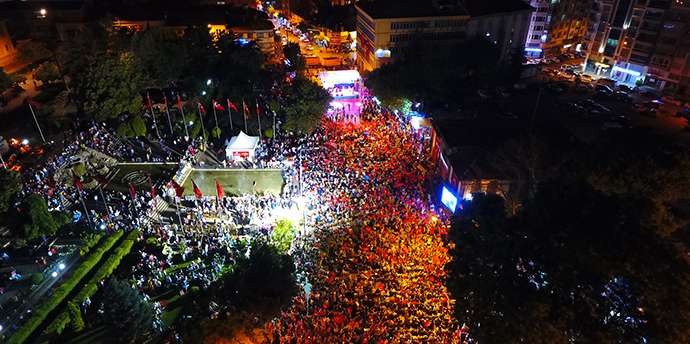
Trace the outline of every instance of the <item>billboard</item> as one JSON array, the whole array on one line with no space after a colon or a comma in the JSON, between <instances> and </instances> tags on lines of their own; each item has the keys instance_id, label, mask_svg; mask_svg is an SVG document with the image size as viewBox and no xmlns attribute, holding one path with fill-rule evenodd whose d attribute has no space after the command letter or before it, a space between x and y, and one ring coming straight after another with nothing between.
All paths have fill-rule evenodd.
<instances>
[{"instance_id":1,"label":"billboard","mask_svg":"<svg viewBox=\"0 0 690 344\"><path fill-rule=\"evenodd\" d=\"M454 213L456 209L458 202L457 196L456 196L444 186L442 190L441 199L442 204L446 206L450 211Z\"/></svg>"}]
</instances>

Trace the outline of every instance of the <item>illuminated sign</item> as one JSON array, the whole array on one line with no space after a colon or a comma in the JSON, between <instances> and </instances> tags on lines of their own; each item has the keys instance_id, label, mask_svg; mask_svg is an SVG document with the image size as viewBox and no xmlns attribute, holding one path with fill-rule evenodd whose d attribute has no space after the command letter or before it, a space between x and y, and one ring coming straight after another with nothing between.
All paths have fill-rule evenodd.
<instances>
[{"instance_id":1,"label":"illuminated sign","mask_svg":"<svg viewBox=\"0 0 690 344\"><path fill-rule=\"evenodd\" d=\"M458 201L456 196L444 186L442 190L441 201L451 212L455 212L457 205Z\"/></svg>"}]
</instances>

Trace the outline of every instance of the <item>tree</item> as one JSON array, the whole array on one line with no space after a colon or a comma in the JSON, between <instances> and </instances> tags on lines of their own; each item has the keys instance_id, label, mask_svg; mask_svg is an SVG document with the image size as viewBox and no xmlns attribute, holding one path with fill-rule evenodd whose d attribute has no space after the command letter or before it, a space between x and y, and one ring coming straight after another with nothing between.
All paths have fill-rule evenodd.
<instances>
[{"instance_id":1,"label":"tree","mask_svg":"<svg viewBox=\"0 0 690 344\"><path fill-rule=\"evenodd\" d=\"M19 58L25 62L32 62L38 60L44 59L49 57L53 54L47 47L45 43L29 40L23 41L17 44L17 49L19 56Z\"/></svg>"},{"instance_id":2,"label":"tree","mask_svg":"<svg viewBox=\"0 0 690 344\"><path fill-rule=\"evenodd\" d=\"M462 215L455 219L451 232L454 259L449 268L449 290L457 299L456 318L469 326L473 337L479 342L530 343L594 342L599 343L642 342L644 338L651 342L687 342L690 335L686 330L690 325L690 272L685 262L675 254L671 244L651 231L645 229L636 204L597 191L582 181L556 180L544 185L516 216L507 219L501 199L478 195L473 202L464 206Z\"/></svg>"},{"instance_id":3,"label":"tree","mask_svg":"<svg viewBox=\"0 0 690 344\"><path fill-rule=\"evenodd\" d=\"M127 342L140 338L153 328L154 311L152 306L149 302L145 301L139 292L124 281L111 278L107 282L102 292L102 297L100 305L101 310L100 319L106 325L111 326L122 334L123 339Z\"/></svg>"},{"instance_id":4,"label":"tree","mask_svg":"<svg viewBox=\"0 0 690 344\"><path fill-rule=\"evenodd\" d=\"M44 83L48 83L56 80L60 78L61 76L59 72L58 68L56 64L52 62L45 62L40 65L34 70L34 78Z\"/></svg>"},{"instance_id":5,"label":"tree","mask_svg":"<svg viewBox=\"0 0 690 344\"><path fill-rule=\"evenodd\" d=\"M288 305L298 290L295 279L295 267L291 256L282 254L273 246L260 238L252 242L249 258L241 257L233 271L222 277L220 292L220 299L241 311L257 315L264 320L270 319L277 315L284 306Z\"/></svg>"},{"instance_id":6,"label":"tree","mask_svg":"<svg viewBox=\"0 0 690 344\"><path fill-rule=\"evenodd\" d=\"M139 64L142 70L148 71L153 83L159 87L164 87L175 81L184 77L184 72L189 55L187 50L184 46L184 41L180 40L177 36L167 31L160 28L150 28L135 33L131 41L131 49L137 64Z\"/></svg>"},{"instance_id":7,"label":"tree","mask_svg":"<svg viewBox=\"0 0 690 344\"><path fill-rule=\"evenodd\" d=\"M305 133L309 132L318 126L324 113L327 109L331 99L327 91L312 81L304 78L298 77L288 86L283 90L283 110L287 119L284 127L289 130Z\"/></svg>"},{"instance_id":8,"label":"tree","mask_svg":"<svg viewBox=\"0 0 690 344\"><path fill-rule=\"evenodd\" d=\"M6 212L11 205L13 200L16 195L21 189L21 178L19 174L13 171L8 170L3 168L0 172L0 213Z\"/></svg>"},{"instance_id":9,"label":"tree","mask_svg":"<svg viewBox=\"0 0 690 344\"><path fill-rule=\"evenodd\" d=\"M290 71L298 71L303 70L305 66L305 62L304 58L301 53L301 49L298 43L287 43L283 48L283 53L286 59L290 61L290 65L288 69Z\"/></svg>"},{"instance_id":10,"label":"tree","mask_svg":"<svg viewBox=\"0 0 690 344\"><path fill-rule=\"evenodd\" d=\"M218 127L213 127L211 131L211 136L214 138L218 139L220 138L222 134L222 130Z\"/></svg>"},{"instance_id":11,"label":"tree","mask_svg":"<svg viewBox=\"0 0 690 344\"><path fill-rule=\"evenodd\" d=\"M10 77L4 70L1 66L0 69L0 92L1 92L9 88L13 85L12 79Z\"/></svg>"},{"instance_id":12,"label":"tree","mask_svg":"<svg viewBox=\"0 0 690 344\"><path fill-rule=\"evenodd\" d=\"M147 127L145 122L141 115L134 115L129 121L131 127L133 132L136 137L145 137L147 134Z\"/></svg>"},{"instance_id":13,"label":"tree","mask_svg":"<svg viewBox=\"0 0 690 344\"><path fill-rule=\"evenodd\" d=\"M67 305L67 310L69 314L70 321L71 327L74 332L81 332L85 328L85 324L80 310L75 303L70 301Z\"/></svg>"},{"instance_id":14,"label":"tree","mask_svg":"<svg viewBox=\"0 0 690 344\"><path fill-rule=\"evenodd\" d=\"M291 220L285 219L278 220L274 229L271 236L274 245L280 254L287 254L296 235L296 230Z\"/></svg>"},{"instance_id":15,"label":"tree","mask_svg":"<svg viewBox=\"0 0 690 344\"><path fill-rule=\"evenodd\" d=\"M86 76L85 89L85 112L92 114L99 120L105 120L115 118L124 113L137 114L141 109L143 99L139 93L144 86L146 81L144 75L137 67L130 53L123 53L119 55L106 57L103 61L94 62L90 67L92 72Z\"/></svg>"},{"instance_id":16,"label":"tree","mask_svg":"<svg viewBox=\"0 0 690 344\"><path fill-rule=\"evenodd\" d=\"M59 227L66 223L65 217L59 212L49 212L45 199L40 194L30 194L24 201L21 207L25 222L24 227L24 236L28 241L39 237L54 235Z\"/></svg>"}]
</instances>

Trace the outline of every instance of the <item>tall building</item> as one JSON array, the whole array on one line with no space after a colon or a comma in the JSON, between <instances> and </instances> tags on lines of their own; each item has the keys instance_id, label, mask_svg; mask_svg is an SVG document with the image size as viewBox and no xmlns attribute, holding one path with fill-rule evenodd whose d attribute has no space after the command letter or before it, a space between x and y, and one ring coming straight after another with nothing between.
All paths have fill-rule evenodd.
<instances>
[{"instance_id":1,"label":"tall building","mask_svg":"<svg viewBox=\"0 0 690 344\"><path fill-rule=\"evenodd\" d=\"M547 55L557 55L567 52L581 52L586 39L590 21L591 0L557 0L551 2L550 12L547 38L543 46L544 53Z\"/></svg>"},{"instance_id":2,"label":"tall building","mask_svg":"<svg viewBox=\"0 0 690 344\"><path fill-rule=\"evenodd\" d=\"M357 64L360 71L371 71L396 58L404 50L416 44L444 44L458 42L471 37L480 36L484 37L498 46L502 57L506 58L523 45L526 37L532 8L519 0L505 0L489 3L483 0L437 1L412 0L394 1L380 0L376 1L361 1L356 4L356 27L358 40L357 51Z\"/></svg>"},{"instance_id":3,"label":"tall building","mask_svg":"<svg viewBox=\"0 0 690 344\"><path fill-rule=\"evenodd\" d=\"M601 15L600 21L589 47L585 71L604 77L609 77L620 83L631 85L646 83L662 88L666 88L668 83L677 84L678 80L669 79L669 68L674 57L683 46L678 44L688 19L681 14L688 9L684 0L599 0Z\"/></svg>"},{"instance_id":4,"label":"tall building","mask_svg":"<svg viewBox=\"0 0 690 344\"><path fill-rule=\"evenodd\" d=\"M548 37L548 29L551 18L550 12L551 4L551 0L526 0L534 10L530 19L529 30L526 38L524 50L525 49L526 56L537 58L542 56L543 52L543 46Z\"/></svg>"},{"instance_id":5,"label":"tall building","mask_svg":"<svg viewBox=\"0 0 690 344\"><path fill-rule=\"evenodd\" d=\"M13 61L16 51L4 20L0 20L0 67L8 65Z\"/></svg>"},{"instance_id":6,"label":"tall building","mask_svg":"<svg viewBox=\"0 0 690 344\"><path fill-rule=\"evenodd\" d=\"M681 95L690 96L690 0L674 0L661 22L661 27L655 48L651 56L645 84L651 85L677 93Z\"/></svg>"}]
</instances>

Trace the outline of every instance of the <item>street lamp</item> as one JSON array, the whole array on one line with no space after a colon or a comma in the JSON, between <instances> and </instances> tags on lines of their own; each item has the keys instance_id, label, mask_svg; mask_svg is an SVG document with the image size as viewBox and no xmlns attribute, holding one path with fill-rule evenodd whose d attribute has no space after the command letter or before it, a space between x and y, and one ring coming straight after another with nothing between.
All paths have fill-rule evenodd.
<instances>
[{"instance_id":1,"label":"street lamp","mask_svg":"<svg viewBox=\"0 0 690 344\"><path fill-rule=\"evenodd\" d=\"M29 144L29 140L27 139L23 139L21 142L22 145L27 145Z\"/></svg>"},{"instance_id":2,"label":"street lamp","mask_svg":"<svg viewBox=\"0 0 690 344\"><path fill-rule=\"evenodd\" d=\"M47 15L47 10L45 8L41 8L39 11L39 13L41 17L41 18L45 18Z\"/></svg>"},{"instance_id":3,"label":"street lamp","mask_svg":"<svg viewBox=\"0 0 690 344\"><path fill-rule=\"evenodd\" d=\"M209 86L212 84L212 80L210 79L209 78L206 82L206 85Z\"/></svg>"},{"instance_id":4,"label":"street lamp","mask_svg":"<svg viewBox=\"0 0 690 344\"><path fill-rule=\"evenodd\" d=\"M55 271L54 270L51 274L51 276L55 278L56 277L58 276L58 273Z\"/></svg>"},{"instance_id":5,"label":"street lamp","mask_svg":"<svg viewBox=\"0 0 690 344\"><path fill-rule=\"evenodd\" d=\"M202 91L201 95L202 93L202 96L204 96L208 93L206 91Z\"/></svg>"},{"instance_id":6,"label":"street lamp","mask_svg":"<svg viewBox=\"0 0 690 344\"><path fill-rule=\"evenodd\" d=\"M58 266L58 267L60 270L64 270L66 266L65 265L64 263L60 263Z\"/></svg>"}]
</instances>

